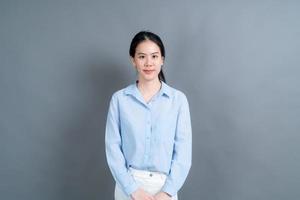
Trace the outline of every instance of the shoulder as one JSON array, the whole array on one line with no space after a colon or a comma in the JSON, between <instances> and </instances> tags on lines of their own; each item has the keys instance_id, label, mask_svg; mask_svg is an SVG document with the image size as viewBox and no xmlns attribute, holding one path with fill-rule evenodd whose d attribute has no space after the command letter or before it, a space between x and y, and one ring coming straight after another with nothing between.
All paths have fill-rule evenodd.
<instances>
[{"instance_id":1,"label":"shoulder","mask_svg":"<svg viewBox=\"0 0 300 200\"><path fill-rule=\"evenodd\" d=\"M185 112L189 113L189 102L186 94L182 91L169 86L171 88L170 91L172 91L173 97L173 103L178 106L180 112Z\"/></svg>"},{"instance_id":2,"label":"shoulder","mask_svg":"<svg viewBox=\"0 0 300 200\"><path fill-rule=\"evenodd\" d=\"M111 100L117 101L117 100L121 99L133 90L134 86L134 84L131 84L114 92L111 97Z\"/></svg>"},{"instance_id":3,"label":"shoulder","mask_svg":"<svg viewBox=\"0 0 300 200\"><path fill-rule=\"evenodd\" d=\"M186 94L182 91L171 86L165 83L164 84L165 86L167 91L168 91L170 95L175 101L186 102L187 102L187 98Z\"/></svg>"}]
</instances>

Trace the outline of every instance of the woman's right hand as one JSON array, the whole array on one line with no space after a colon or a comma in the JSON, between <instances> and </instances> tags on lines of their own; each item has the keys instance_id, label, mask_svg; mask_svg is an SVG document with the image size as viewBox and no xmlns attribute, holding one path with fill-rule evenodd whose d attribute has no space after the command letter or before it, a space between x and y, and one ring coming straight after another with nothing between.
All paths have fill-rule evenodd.
<instances>
[{"instance_id":1,"label":"woman's right hand","mask_svg":"<svg viewBox=\"0 0 300 200\"><path fill-rule=\"evenodd\" d=\"M134 200L155 200L155 198L150 194L143 190L143 189L140 188L138 189L134 192L131 194L131 198Z\"/></svg>"}]
</instances>

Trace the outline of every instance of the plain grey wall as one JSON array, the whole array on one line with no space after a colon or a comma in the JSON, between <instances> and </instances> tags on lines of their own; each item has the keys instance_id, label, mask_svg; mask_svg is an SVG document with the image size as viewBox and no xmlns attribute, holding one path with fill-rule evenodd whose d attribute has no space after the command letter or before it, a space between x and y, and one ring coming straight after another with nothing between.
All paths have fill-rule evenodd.
<instances>
[{"instance_id":1,"label":"plain grey wall","mask_svg":"<svg viewBox=\"0 0 300 200\"><path fill-rule=\"evenodd\" d=\"M20 1L1 0L0 5L0 189L0 200L52 200L113 199L114 182L106 164L104 149L104 129L109 100L113 92L135 81L135 72L129 62L128 51L130 40L136 32L145 29L159 34L165 43L167 53L166 57L165 72L168 83L186 93L190 102L193 131L193 162L190 174L179 195L180 199L233 200L276 200L300 198L300 88L300 1L170 1L166 0L136 1L40 1L36 0Z\"/></svg>"}]
</instances>

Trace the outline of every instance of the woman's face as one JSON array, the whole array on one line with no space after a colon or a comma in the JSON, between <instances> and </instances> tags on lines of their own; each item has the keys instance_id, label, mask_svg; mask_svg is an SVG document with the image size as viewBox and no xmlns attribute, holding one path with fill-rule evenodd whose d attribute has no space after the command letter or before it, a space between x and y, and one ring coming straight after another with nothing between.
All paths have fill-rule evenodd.
<instances>
[{"instance_id":1,"label":"woman's face","mask_svg":"<svg viewBox=\"0 0 300 200\"><path fill-rule=\"evenodd\" d=\"M155 80L153 79L158 79L158 75L161 69L162 64L163 66L164 57L162 57L161 52L159 46L155 43L149 40L142 41L144 42L139 43L137 47L136 48L135 54L133 58L131 56L131 60L133 64L133 65L137 70L138 72L139 80L148 81Z\"/></svg>"}]
</instances>

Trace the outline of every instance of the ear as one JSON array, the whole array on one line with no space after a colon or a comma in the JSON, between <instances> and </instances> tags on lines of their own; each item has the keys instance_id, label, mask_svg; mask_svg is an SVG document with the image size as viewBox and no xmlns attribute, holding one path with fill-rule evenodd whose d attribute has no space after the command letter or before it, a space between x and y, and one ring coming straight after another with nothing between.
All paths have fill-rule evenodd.
<instances>
[{"instance_id":1,"label":"ear","mask_svg":"<svg viewBox=\"0 0 300 200\"><path fill-rule=\"evenodd\" d=\"M165 59L162 55L162 64L163 66L164 62Z\"/></svg>"}]
</instances>

